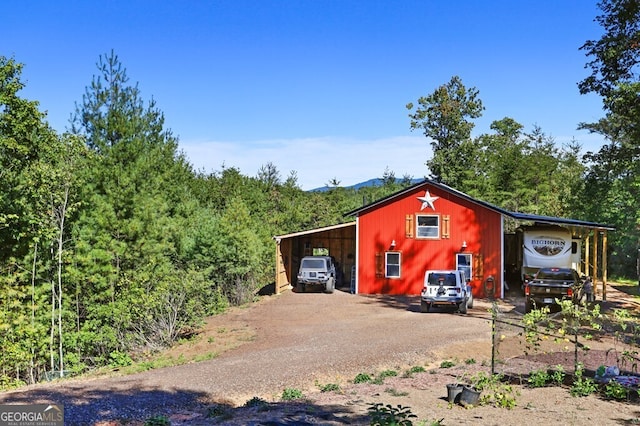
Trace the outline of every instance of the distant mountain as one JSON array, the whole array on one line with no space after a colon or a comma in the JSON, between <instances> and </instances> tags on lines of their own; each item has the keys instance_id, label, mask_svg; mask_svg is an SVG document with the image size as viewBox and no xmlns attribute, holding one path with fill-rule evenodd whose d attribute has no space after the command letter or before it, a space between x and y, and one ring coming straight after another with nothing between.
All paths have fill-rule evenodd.
<instances>
[{"instance_id":1,"label":"distant mountain","mask_svg":"<svg viewBox=\"0 0 640 426\"><path fill-rule=\"evenodd\" d=\"M375 178L349 186L343 188L348 189L355 189L357 190L364 187L381 186L383 181L379 178ZM333 188L328 185L326 186L317 188L307 191L310 192L325 192ZM411 179L411 184L415 184L424 180L424 178Z\"/></svg>"}]
</instances>

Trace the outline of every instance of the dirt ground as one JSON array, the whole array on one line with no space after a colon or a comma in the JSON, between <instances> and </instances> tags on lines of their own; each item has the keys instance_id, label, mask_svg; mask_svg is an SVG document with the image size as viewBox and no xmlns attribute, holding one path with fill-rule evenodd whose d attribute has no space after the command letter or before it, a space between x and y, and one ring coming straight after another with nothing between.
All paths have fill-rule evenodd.
<instances>
[{"instance_id":1,"label":"dirt ground","mask_svg":"<svg viewBox=\"0 0 640 426\"><path fill-rule=\"evenodd\" d=\"M421 315L418 297L355 296L339 291L333 294L287 292L281 295L264 297L257 303L209 319L197 338L169 350L164 356L176 359L201 361L129 375L114 371L111 377L92 377L57 381L0 394L0 403L62 403L65 408L65 424L92 425L141 425L148 419L167 419L174 425L294 425L317 424L324 425L369 424L372 405L378 403L393 410L404 409L415 415L412 424L471 424L484 425L527 424L531 421L567 425L581 424L620 425L640 424L640 407L637 396L622 402L607 400L599 396L571 397L568 386L532 388L526 385L526 374L562 364L567 372L572 370L573 354L554 346L524 357L522 348L509 340L518 338L505 330L496 370L517 379L509 383L516 406L511 409L497 408L494 404L465 407L447 400L447 384L490 372L491 352L490 302L479 300L467 316L443 311ZM612 339L592 343L592 349L580 355L587 371L594 371L598 365L612 365ZM636 300L611 287L602 308L624 307L638 310ZM512 297L500 302L500 308L509 320L521 319L522 299ZM378 379L376 383L354 383L355 377L366 375ZM285 395L302 397L284 401Z\"/></svg>"}]
</instances>

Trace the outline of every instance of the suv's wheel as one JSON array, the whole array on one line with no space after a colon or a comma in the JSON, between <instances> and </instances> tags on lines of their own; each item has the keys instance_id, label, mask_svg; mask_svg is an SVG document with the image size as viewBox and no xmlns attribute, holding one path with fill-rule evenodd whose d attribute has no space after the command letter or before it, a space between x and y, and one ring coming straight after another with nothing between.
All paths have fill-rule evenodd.
<instances>
[{"instance_id":1,"label":"suv's wheel","mask_svg":"<svg viewBox=\"0 0 640 426\"><path fill-rule=\"evenodd\" d=\"M465 300L459 304L459 309L460 313L465 314L467 314L467 301Z\"/></svg>"},{"instance_id":2,"label":"suv's wheel","mask_svg":"<svg viewBox=\"0 0 640 426\"><path fill-rule=\"evenodd\" d=\"M329 278L325 286L325 292L328 293L333 293L335 288L335 280L332 276L331 278Z\"/></svg>"},{"instance_id":3,"label":"suv's wheel","mask_svg":"<svg viewBox=\"0 0 640 426\"><path fill-rule=\"evenodd\" d=\"M422 313L426 313L430 312L431 308L431 304L423 300L421 300L421 306L420 308Z\"/></svg>"}]
</instances>

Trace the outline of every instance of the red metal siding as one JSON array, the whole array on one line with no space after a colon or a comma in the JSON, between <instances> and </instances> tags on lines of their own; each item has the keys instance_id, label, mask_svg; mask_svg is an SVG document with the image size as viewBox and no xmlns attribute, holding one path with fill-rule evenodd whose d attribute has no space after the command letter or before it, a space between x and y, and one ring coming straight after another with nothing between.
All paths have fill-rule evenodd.
<instances>
[{"instance_id":1,"label":"red metal siding","mask_svg":"<svg viewBox=\"0 0 640 426\"><path fill-rule=\"evenodd\" d=\"M486 297L485 287L486 279L490 276L494 278L494 296L499 298L502 280L501 265L502 230L500 214L435 187L426 184L398 199L392 199L387 203L360 214L358 222L358 292L366 294L399 294L416 295L420 293L423 283L424 272L429 269L454 269L456 265L456 253L462 252L473 255L475 269L471 283L475 297ZM438 215L440 219L440 239L422 239L415 236L416 214ZM388 251L398 251L401 255L401 271L400 278L386 278L376 273L381 259L384 267L384 253ZM433 202L434 209L427 205L423 210L423 202L417 197L424 197L427 189L432 197L440 197ZM406 227L407 215L412 219L413 236L407 236ZM443 226L448 222L448 235L443 235ZM467 245L466 249L461 249L464 241ZM395 247L390 246L395 240Z\"/></svg>"}]
</instances>

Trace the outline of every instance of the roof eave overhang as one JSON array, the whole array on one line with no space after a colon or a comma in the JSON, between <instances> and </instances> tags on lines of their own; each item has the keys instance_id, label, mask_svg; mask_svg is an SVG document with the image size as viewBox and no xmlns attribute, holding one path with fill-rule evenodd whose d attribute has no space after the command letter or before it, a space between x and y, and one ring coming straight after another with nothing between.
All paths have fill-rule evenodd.
<instances>
[{"instance_id":1,"label":"roof eave overhang","mask_svg":"<svg viewBox=\"0 0 640 426\"><path fill-rule=\"evenodd\" d=\"M278 243L283 239L291 238L301 236L327 231L348 227L357 225L355 221L345 223L319 228L287 234L274 236L273 238Z\"/></svg>"}]
</instances>

